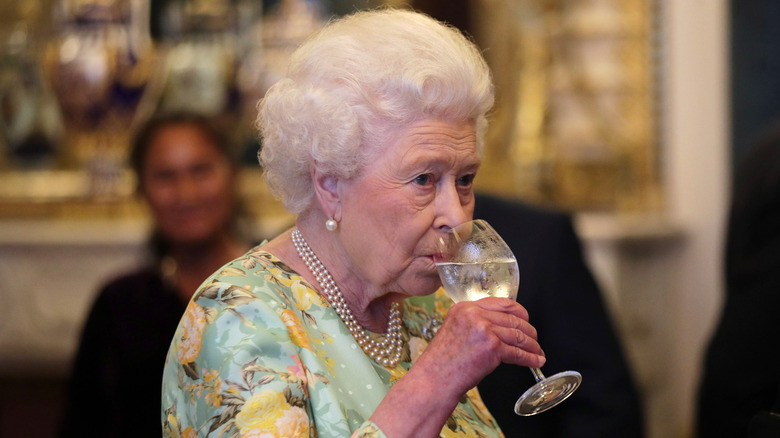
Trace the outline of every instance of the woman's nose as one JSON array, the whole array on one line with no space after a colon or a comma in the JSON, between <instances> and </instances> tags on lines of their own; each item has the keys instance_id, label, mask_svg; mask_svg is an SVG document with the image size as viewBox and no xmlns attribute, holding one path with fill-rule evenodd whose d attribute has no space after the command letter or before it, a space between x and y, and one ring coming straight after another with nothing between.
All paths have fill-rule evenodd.
<instances>
[{"instance_id":1,"label":"woman's nose","mask_svg":"<svg viewBox=\"0 0 780 438\"><path fill-rule=\"evenodd\" d=\"M457 189L453 186L449 186L437 194L436 203L436 208L437 212L434 224L434 228L439 229L449 229L465 222L471 220L471 201L464 205L464 201Z\"/></svg>"},{"instance_id":2,"label":"woman's nose","mask_svg":"<svg viewBox=\"0 0 780 438\"><path fill-rule=\"evenodd\" d=\"M177 196L180 202L184 203L191 202L199 196L199 189L197 184L192 178L182 177L177 182L176 188Z\"/></svg>"}]
</instances>

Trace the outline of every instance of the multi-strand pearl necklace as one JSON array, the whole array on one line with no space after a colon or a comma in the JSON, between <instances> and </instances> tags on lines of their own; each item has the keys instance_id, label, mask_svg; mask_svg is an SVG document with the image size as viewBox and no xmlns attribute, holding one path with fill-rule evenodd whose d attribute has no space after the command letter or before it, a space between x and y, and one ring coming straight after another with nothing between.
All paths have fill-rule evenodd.
<instances>
[{"instance_id":1,"label":"multi-strand pearl necklace","mask_svg":"<svg viewBox=\"0 0 780 438\"><path fill-rule=\"evenodd\" d=\"M300 231L296 228L292 234L292 240L299 255L319 283L327 300L329 301L364 352L380 364L386 367L395 367L400 360L402 347L401 330L402 322L398 303L394 302L391 307L387 328L387 332L381 341L376 341L369 336L366 330L356 321L341 292L330 274L305 241Z\"/></svg>"}]
</instances>

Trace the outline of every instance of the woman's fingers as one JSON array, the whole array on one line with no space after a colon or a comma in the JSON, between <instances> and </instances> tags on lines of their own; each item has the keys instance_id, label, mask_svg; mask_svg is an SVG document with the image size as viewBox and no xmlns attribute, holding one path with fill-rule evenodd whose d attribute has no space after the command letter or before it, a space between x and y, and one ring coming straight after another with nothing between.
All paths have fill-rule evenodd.
<instances>
[{"instance_id":1,"label":"woman's fingers","mask_svg":"<svg viewBox=\"0 0 780 438\"><path fill-rule=\"evenodd\" d=\"M456 392L459 396L468 389L473 387L502 362L537 368L545 363L544 353L536 340L536 330L528 321L528 315L524 308L511 300L503 299L485 299L475 302L462 302L451 307L442 326L413 367L417 369L416 375L423 375L425 379L445 382L448 389Z\"/></svg>"},{"instance_id":2,"label":"woman's fingers","mask_svg":"<svg viewBox=\"0 0 780 438\"><path fill-rule=\"evenodd\" d=\"M545 363L546 359L543 351L535 338L530 336L523 330L519 328L514 328L500 327L495 330L496 334L508 348L503 348L502 362L512 363L518 365L522 365L530 367L539 368Z\"/></svg>"},{"instance_id":3,"label":"woman's fingers","mask_svg":"<svg viewBox=\"0 0 780 438\"><path fill-rule=\"evenodd\" d=\"M473 302L467 302L461 303L451 308L448 317L450 324L451 333L467 331L465 342L468 338L476 345L475 352L479 351L480 347L486 350L483 354L494 353L499 361L521 365L537 367L545 362L544 353L537 341L537 331L528 321L527 311L520 305L513 301L507 299L493 298L488 298Z\"/></svg>"},{"instance_id":4,"label":"woman's fingers","mask_svg":"<svg viewBox=\"0 0 780 438\"><path fill-rule=\"evenodd\" d=\"M502 311L490 310L483 307L479 307L483 317L491 323L499 327L505 327L519 330L527 336L538 341L537 332L534 326L530 324L527 317L518 317L516 313L510 313Z\"/></svg>"},{"instance_id":5,"label":"woman's fingers","mask_svg":"<svg viewBox=\"0 0 780 438\"><path fill-rule=\"evenodd\" d=\"M527 311L523 306L512 300L506 298L488 297L472 302L477 306L486 310L511 314L526 321L529 321L529 315Z\"/></svg>"}]
</instances>

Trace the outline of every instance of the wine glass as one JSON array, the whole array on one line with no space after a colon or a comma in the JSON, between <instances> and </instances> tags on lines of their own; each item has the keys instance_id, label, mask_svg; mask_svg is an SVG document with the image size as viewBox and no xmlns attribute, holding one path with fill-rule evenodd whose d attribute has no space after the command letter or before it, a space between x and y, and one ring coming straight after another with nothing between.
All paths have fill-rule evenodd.
<instances>
[{"instance_id":1,"label":"wine glass","mask_svg":"<svg viewBox=\"0 0 780 438\"><path fill-rule=\"evenodd\" d=\"M508 298L515 301L519 282L517 260L511 250L496 231L485 220L473 220L453 228L451 232L439 239L440 256L436 259L436 266L444 288L454 302L472 301L491 296ZM546 378L540 370L532 367L531 371L537 383L527 390L517 401L514 408L516 415L529 416L548 410L568 398L580 385L582 378L581 374L575 371L565 371Z\"/></svg>"}]
</instances>

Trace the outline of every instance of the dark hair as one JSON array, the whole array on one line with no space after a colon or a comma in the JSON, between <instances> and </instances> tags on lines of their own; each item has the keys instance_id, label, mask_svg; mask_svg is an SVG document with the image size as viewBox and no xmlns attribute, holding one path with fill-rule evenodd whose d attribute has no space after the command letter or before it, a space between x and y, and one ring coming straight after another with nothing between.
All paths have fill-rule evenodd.
<instances>
[{"instance_id":1,"label":"dark hair","mask_svg":"<svg viewBox=\"0 0 780 438\"><path fill-rule=\"evenodd\" d=\"M134 137L131 147L129 158L129 165L136 175L138 188L141 189L141 177L143 173L145 161L149 150L150 143L160 130L170 126L183 125L191 126L197 129L216 146L219 153L227 159L231 167L236 167L235 155L228 141L227 137L212 119L196 113L184 112L174 112L158 115L149 120L139 128Z\"/></svg>"},{"instance_id":2,"label":"dark hair","mask_svg":"<svg viewBox=\"0 0 780 438\"><path fill-rule=\"evenodd\" d=\"M221 156L225 157L231 168L236 170L237 166L235 155L227 138L223 131L212 119L196 113L184 112L173 112L155 116L142 125L135 134L129 156L129 165L136 175L137 179L137 190L142 190L142 176L150 145L156 135L164 128L184 125L196 128L207 138L211 141ZM243 229L248 213L240 198L236 195L235 207L228 225L233 233L239 236L247 234ZM148 244L152 257L159 260L166 256L170 250L170 244L155 226L149 239Z\"/></svg>"}]
</instances>

